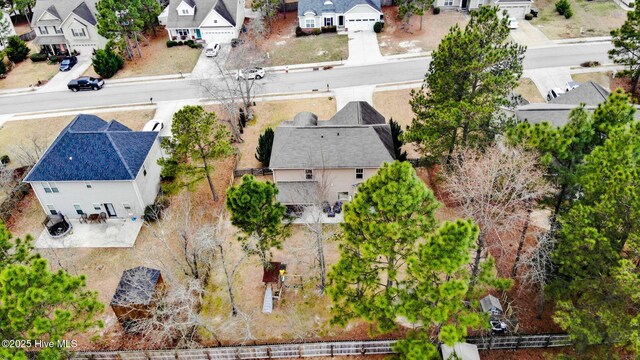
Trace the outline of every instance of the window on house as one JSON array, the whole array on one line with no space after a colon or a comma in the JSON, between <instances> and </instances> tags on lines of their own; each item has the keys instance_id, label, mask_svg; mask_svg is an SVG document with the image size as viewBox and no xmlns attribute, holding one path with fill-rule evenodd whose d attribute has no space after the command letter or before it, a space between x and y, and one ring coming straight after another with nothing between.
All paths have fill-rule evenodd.
<instances>
[{"instance_id":1,"label":"window on house","mask_svg":"<svg viewBox=\"0 0 640 360\"><path fill-rule=\"evenodd\" d=\"M218 21L216 20L212 21L217 24Z\"/></svg>"},{"instance_id":2,"label":"window on house","mask_svg":"<svg viewBox=\"0 0 640 360\"><path fill-rule=\"evenodd\" d=\"M189 30L187 29L176 29L176 33L180 36L188 36L189 34Z\"/></svg>"},{"instance_id":3,"label":"window on house","mask_svg":"<svg viewBox=\"0 0 640 360\"><path fill-rule=\"evenodd\" d=\"M86 33L84 29L85 28L78 29L74 29L72 28L71 30L73 37L86 37Z\"/></svg>"},{"instance_id":4,"label":"window on house","mask_svg":"<svg viewBox=\"0 0 640 360\"><path fill-rule=\"evenodd\" d=\"M43 182L41 183L44 189L45 193L58 193L59 191L55 183L53 182Z\"/></svg>"},{"instance_id":5,"label":"window on house","mask_svg":"<svg viewBox=\"0 0 640 360\"><path fill-rule=\"evenodd\" d=\"M57 35L58 34L63 34L63 30L60 28L54 27L54 29Z\"/></svg>"},{"instance_id":6,"label":"window on house","mask_svg":"<svg viewBox=\"0 0 640 360\"><path fill-rule=\"evenodd\" d=\"M339 192L338 195L338 200L341 201L349 201L350 199L349 193L347 192Z\"/></svg>"},{"instance_id":7,"label":"window on house","mask_svg":"<svg viewBox=\"0 0 640 360\"><path fill-rule=\"evenodd\" d=\"M57 215L58 213L54 206L55 205L49 204L48 203L47 208L49 211L51 215Z\"/></svg>"},{"instance_id":8,"label":"window on house","mask_svg":"<svg viewBox=\"0 0 640 360\"><path fill-rule=\"evenodd\" d=\"M308 180L313 180L313 170L311 169L305 169L305 179Z\"/></svg>"},{"instance_id":9,"label":"window on house","mask_svg":"<svg viewBox=\"0 0 640 360\"><path fill-rule=\"evenodd\" d=\"M305 21L305 28L315 28L315 19L313 18L306 18Z\"/></svg>"},{"instance_id":10,"label":"window on house","mask_svg":"<svg viewBox=\"0 0 640 360\"><path fill-rule=\"evenodd\" d=\"M101 205L97 203L93 203L92 205L95 211L101 211L102 209Z\"/></svg>"},{"instance_id":11,"label":"window on house","mask_svg":"<svg viewBox=\"0 0 640 360\"><path fill-rule=\"evenodd\" d=\"M187 15L189 14L189 10L187 9L182 9L182 13L183 15Z\"/></svg>"},{"instance_id":12,"label":"window on house","mask_svg":"<svg viewBox=\"0 0 640 360\"><path fill-rule=\"evenodd\" d=\"M324 19L324 26L333 26L333 19L334 21L333 17L327 17L325 18Z\"/></svg>"},{"instance_id":13,"label":"window on house","mask_svg":"<svg viewBox=\"0 0 640 360\"><path fill-rule=\"evenodd\" d=\"M124 203L122 204L125 210L127 211L131 211L131 207L130 203Z\"/></svg>"},{"instance_id":14,"label":"window on house","mask_svg":"<svg viewBox=\"0 0 640 360\"><path fill-rule=\"evenodd\" d=\"M453 0L444 0L444 6L453 6Z\"/></svg>"},{"instance_id":15,"label":"window on house","mask_svg":"<svg viewBox=\"0 0 640 360\"><path fill-rule=\"evenodd\" d=\"M86 188L90 188L88 189L92 188L92 184L89 182L85 182Z\"/></svg>"},{"instance_id":16,"label":"window on house","mask_svg":"<svg viewBox=\"0 0 640 360\"><path fill-rule=\"evenodd\" d=\"M363 179L364 175L364 173L363 169L355 169L355 175L356 179Z\"/></svg>"},{"instance_id":17,"label":"window on house","mask_svg":"<svg viewBox=\"0 0 640 360\"><path fill-rule=\"evenodd\" d=\"M79 204L75 204L73 205L77 214L80 215L84 214L84 213L80 205Z\"/></svg>"},{"instance_id":18,"label":"window on house","mask_svg":"<svg viewBox=\"0 0 640 360\"><path fill-rule=\"evenodd\" d=\"M46 26L42 27L38 27L39 31L41 35L49 35L48 30Z\"/></svg>"}]
</instances>

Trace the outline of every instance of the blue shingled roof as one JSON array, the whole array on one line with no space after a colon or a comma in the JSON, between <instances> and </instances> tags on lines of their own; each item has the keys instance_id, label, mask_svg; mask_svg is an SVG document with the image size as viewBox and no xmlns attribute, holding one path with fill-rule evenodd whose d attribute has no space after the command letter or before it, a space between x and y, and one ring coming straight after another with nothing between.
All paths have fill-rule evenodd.
<instances>
[{"instance_id":1,"label":"blue shingled roof","mask_svg":"<svg viewBox=\"0 0 640 360\"><path fill-rule=\"evenodd\" d=\"M96 116L80 114L64 129L27 176L25 182L51 181L134 180L159 133L156 132L135 132L124 125L114 120L107 122Z\"/></svg>"}]
</instances>

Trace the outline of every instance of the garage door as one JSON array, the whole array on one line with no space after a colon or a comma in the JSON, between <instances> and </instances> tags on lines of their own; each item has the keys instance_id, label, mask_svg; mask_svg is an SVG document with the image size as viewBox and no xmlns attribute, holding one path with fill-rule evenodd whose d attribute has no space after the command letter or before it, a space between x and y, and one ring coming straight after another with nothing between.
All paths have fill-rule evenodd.
<instances>
[{"instance_id":1,"label":"garage door","mask_svg":"<svg viewBox=\"0 0 640 360\"><path fill-rule=\"evenodd\" d=\"M523 19L527 9L527 6L506 6L500 5L500 10L506 10L508 14L508 17L514 17L518 19Z\"/></svg>"},{"instance_id":2,"label":"garage door","mask_svg":"<svg viewBox=\"0 0 640 360\"><path fill-rule=\"evenodd\" d=\"M346 16L346 26L349 31L357 31L361 30L368 31L372 31L378 15L374 13L375 14L355 14Z\"/></svg>"},{"instance_id":3,"label":"garage door","mask_svg":"<svg viewBox=\"0 0 640 360\"><path fill-rule=\"evenodd\" d=\"M201 30L201 34L203 39L208 43L219 43L221 44L226 43L230 43L235 34L233 30L214 30L216 31L208 30Z\"/></svg>"}]
</instances>

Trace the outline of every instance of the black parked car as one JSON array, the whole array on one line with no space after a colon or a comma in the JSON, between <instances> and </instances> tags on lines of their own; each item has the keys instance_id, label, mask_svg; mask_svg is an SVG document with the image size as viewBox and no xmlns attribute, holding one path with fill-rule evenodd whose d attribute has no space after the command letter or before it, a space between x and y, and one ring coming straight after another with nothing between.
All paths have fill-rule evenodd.
<instances>
[{"instance_id":1,"label":"black parked car","mask_svg":"<svg viewBox=\"0 0 640 360\"><path fill-rule=\"evenodd\" d=\"M72 80L68 83L68 88L75 92L86 89L87 90L97 90L101 89L104 85L104 80L96 78L90 77L85 76Z\"/></svg>"},{"instance_id":2,"label":"black parked car","mask_svg":"<svg viewBox=\"0 0 640 360\"><path fill-rule=\"evenodd\" d=\"M77 57L75 56L68 56L63 59L60 65L59 70L62 71L68 71L74 66L77 64Z\"/></svg>"}]
</instances>

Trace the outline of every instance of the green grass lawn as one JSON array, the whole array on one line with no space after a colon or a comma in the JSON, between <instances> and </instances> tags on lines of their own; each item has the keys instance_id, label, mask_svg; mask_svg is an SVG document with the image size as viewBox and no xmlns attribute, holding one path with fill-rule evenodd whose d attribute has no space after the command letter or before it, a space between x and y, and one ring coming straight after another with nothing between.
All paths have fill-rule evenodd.
<instances>
[{"instance_id":1,"label":"green grass lawn","mask_svg":"<svg viewBox=\"0 0 640 360\"><path fill-rule=\"evenodd\" d=\"M626 12L617 5L612 0L597 0L593 1L579 0L569 0L574 14L571 19L566 19L555 11L555 4L556 0L537 0L536 5L540 11L539 16L531 21L533 25L539 27L548 38L553 39L604 36L608 36L611 30L620 27L626 19Z\"/></svg>"},{"instance_id":2,"label":"green grass lawn","mask_svg":"<svg viewBox=\"0 0 640 360\"><path fill-rule=\"evenodd\" d=\"M269 57L266 64L268 66L276 66L292 64L299 64L343 60L348 59L348 36L344 35L330 34L323 34L318 36L294 37L274 43L268 51Z\"/></svg>"}]
</instances>

